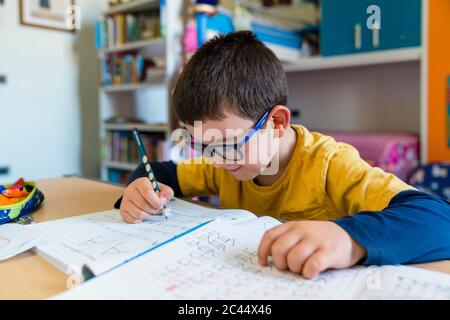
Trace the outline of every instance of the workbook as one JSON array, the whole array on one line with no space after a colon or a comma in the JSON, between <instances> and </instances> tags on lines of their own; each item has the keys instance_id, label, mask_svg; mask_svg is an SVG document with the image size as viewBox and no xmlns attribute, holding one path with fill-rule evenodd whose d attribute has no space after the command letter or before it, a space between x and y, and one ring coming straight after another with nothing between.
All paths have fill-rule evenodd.
<instances>
[{"instance_id":1,"label":"workbook","mask_svg":"<svg viewBox=\"0 0 450 320\"><path fill-rule=\"evenodd\" d=\"M33 230L28 226L17 224L13 224L4 224L0 226L0 261L7 260L23 252L27 251L35 246L42 237L41 233L35 230Z\"/></svg>"},{"instance_id":2,"label":"workbook","mask_svg":"<svg viewBox=\"0 0 450 320\"><path fill-rule=\"evenodd\" d=\"M140 254L170 241L197 228L210 221L218 218L235 223L255 219L255 215L247 211L241 210L221 210L197 205L178 199L173 199L168 205L171 211L171 217L167 220L162 220L155 216L156 221L145 221L139 224L128 224L123 221L118 210L114 210L89 214L33 225L33 229L45 235L34 249L35 252L62 271L68 274L80 273L84 265L96 276Z\"/></svg>"},{"instance_id":3,"label":"workbook","mask_svg":"<svg viewBox=\"0 0 450 320\"><path fill-rule=\"evenodd\" d=\"M146 253L92 279L62 294L53 297L53 299L245 299L450 299L450 275L403 266L363 267L325 272L311 280L307 280L296 274L286 271L279 271L272 265L265 267L259 265L256 253L259 242L266 230L279 224L277 220L267 217L254 218L243 221L233 221L217 219Z\"/></svg>"}]
</instances>

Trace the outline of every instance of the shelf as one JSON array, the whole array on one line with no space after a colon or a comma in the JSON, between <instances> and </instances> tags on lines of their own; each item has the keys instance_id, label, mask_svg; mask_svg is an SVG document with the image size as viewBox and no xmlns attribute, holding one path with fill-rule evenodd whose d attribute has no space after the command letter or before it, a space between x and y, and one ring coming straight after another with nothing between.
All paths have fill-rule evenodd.
<instances>
[{"instance_id":1,"label":"shelf","mask_svg":"<svg viewBox=\"0 0 450 320\"><path fill-rule=\"evenodd\" d=\"M293 62L283 64L286 72L294 72L309 71L329 69L351 67L374 65L414 61L420 61L422 57L422 48L409 48L407 49L398 49L367 53L354 54L332 57L315 57L300 59Z\"/></svg>"},{"instance_id":2,"label":"shelf","mask_svg":"<svg viewBox=\"0 0 450 320\"><path fill-rule=\"evenodd\" d=\"M164 45L165 43L165 39L163 38L153 38L155 39L151 39L138 41L127 43L123 45L110 48L100 49L99 51L99 55L128 51L141 49L150 46L155 45Z\"/></svg>"},{"instance_id":3,"label":"shelf","mask_svg":"<svg viewBox=\"0 0 450 320\"><path fill-rule=\"evenodd\" d=\"M169 126L165 124L138 124L130 123L122 124L118 124L104 123L104 128L109 131L130 131L134 128L138 128L138 131L145 132L153 132L157 133L159 132L163 133L168 132L169 128Z\"/></svg>"},{"instance_id":4,"label":"shelf","mask_svg":"<svg viewBox=\"0 0 450 320\"><path fill-rule=\"evenodd\" d=\"M101 87L101 90L106 93L112 93L129 92L147 89L154 88L155 83L156 84L164 84L166 80L165 77L159 77L161 78L156 78L150 81L142 82L144 83L133 84L113 85Z\"/></svg>"},{"instance_id":5,"label":"shelf","mask_svg":"<svg viewBox=\"0 0 450 320\"><path fill-rule=\"evenodd\" d=\"M102 164L108 169L115 169L128 171L132 172L133 171L137 168L139 164L126 163L118 162L107 161Z\"/></svg>"},{"instance_id":6,"label":"shelf","mask_svg":"<svg viewBox=\"0 0 450 320\"><path fill-rule=\"evenodd\" d=\"M150 9L154 9L159 7L159 0L134 0L129 3L115 6L104 12L104 15L110 15L120 13L128 13L145 10Z\"/></svg>"}]
</instances>

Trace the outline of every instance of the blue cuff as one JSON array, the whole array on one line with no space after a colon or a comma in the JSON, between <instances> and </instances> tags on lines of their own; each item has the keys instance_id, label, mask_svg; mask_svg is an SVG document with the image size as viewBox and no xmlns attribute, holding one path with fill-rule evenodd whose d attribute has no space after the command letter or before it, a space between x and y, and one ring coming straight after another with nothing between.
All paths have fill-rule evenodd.
<instances>
[{"instance_id":1,"label":"blue cuff","mask_svg":"<svg viewBox=\"0 0 450 320\"><path fill-rule=\"evenodd\" d=\"M398 194L390 201L389 206L382 211L374 212L362 212L353 216L347 216L334 222L345 230L353 239L367 250L367 257L361 264L371 265L422 263L450 258L450 203L443 199L419 191L405 191Z\"/></svg>"}]
</instances>

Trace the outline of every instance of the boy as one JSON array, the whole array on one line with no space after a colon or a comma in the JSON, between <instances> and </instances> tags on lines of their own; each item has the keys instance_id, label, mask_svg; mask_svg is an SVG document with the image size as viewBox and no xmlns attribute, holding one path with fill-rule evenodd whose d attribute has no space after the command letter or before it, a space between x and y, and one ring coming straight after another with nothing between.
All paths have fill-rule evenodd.
<instances>
[{"instance_id":1,"label":"boy","mask_svg":"<svg viewBox=\"0 0 450 320\"><path fill-rule=\"evenodd\" d=\"M246 209L260 215L267 215L292 221L269 230L260 242L258 254L261 265L267 265L269 255L277 268L298 273L309 279L328 269L347 268L359 263L366 265L377 264L417 263L450 258L450 206L448 202L418 191L392 175L371 167L361 159L354 148L317 133L312 133L302 126L290 125L290 112L287 106L288 85L282 66L273 53L250 32L238 32L215 38L200 48L185 68L176 85L173 102L176 114L185 125L193 147L210 160L199 163L192 161L176 164L169 162L152 164L157 179L162 183L159 197L153 190L141 165L134 173L122 199L116 205L127 223L138 223L148 215L159 213L163 205L173 196L219 195L221 207ZM201 128L196 125L196 120L201 121Z\"/></svg>"}]
</instances>

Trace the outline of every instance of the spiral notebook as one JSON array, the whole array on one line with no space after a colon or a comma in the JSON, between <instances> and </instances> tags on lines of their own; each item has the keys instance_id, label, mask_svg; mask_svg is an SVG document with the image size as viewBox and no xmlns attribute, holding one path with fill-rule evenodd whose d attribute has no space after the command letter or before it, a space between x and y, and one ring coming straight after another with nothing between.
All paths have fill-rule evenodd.
<instances>
[{"instance_id":1,"label":"spiral notebook","mask_svg":"<svg viewBox=\"0 0 450 320\"><path fill-rule=\"evenodd\" d=\"M53 297L53 299L450 299L450 275L402 266L370 267L357 267L351 269L325 272L312 280L306 280L299 275L288 272L281 272L272 266L263 267L258 264L256 252L260 240L266 230L279 224L277 220L266 217L260 217L237 223L218 219L199 228L162 246L150 251L63 294Z\"/></svg>"},{"instance_id":2,"label":"spiral notebook","mask_svg":"<svg viewBox=\"0 0 450 320\"><path fill-rule=\"evenodd\" d=\"M219 210L196 205L179 199L175 199L168 204L172 212L172 218L166 221L145 221L139 224L130 225L122 221L119 210L114 210L89 214L33 225L33 229L42 233L45 237L34 247L35 252L62 271L68 274L81 273L82 267L87 266L94 275L98 275L123 263L147 251L171 241L176 238L192 231L208 222L218 218L235 223L255 219L255 215L247 211L241 210Z\"/></svg>"},{"instance_id":3,"label":"spiral notebook","mask_svg":"<svg viewBox=\"0 0 450 320\"><path fill-rule=\"evenodd\" d=\"M55 297L55 299L411 299L450 299L450 279L449 275L404 266L360 267L344 270L328 271L311 280L306 280L299 275L279 271L272 265L266 268L259 265L256 253L260 241L265 231L280 224L278 220L268 217L257 217L249 211L209 209L177 199L170 203L174 218L161 222L146 222L135 225L123 223L118 210L96 213L34 225L38 232L44 234L44 238L37 246L36 252L67 273L80 272L84 265L95 277L73 289Z\"/></svg>"}]
</instances>

